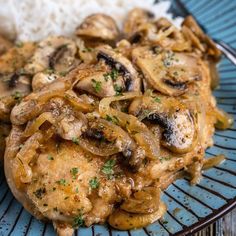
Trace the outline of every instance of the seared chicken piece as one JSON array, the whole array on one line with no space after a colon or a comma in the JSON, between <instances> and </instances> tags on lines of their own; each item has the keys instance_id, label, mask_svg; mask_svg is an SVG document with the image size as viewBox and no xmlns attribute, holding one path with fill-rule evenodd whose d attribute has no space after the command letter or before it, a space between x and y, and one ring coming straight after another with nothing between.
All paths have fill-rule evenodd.
<instances>
[{"instance_id":1,"label":"seared chicken piece","mask_svg":"<svg viewBox=\"0 0 236 236\"><path fill-rule=\"evenodd\" d=\"M176 179L189 175L193 184L200 180L202 169L210 164L204 160L204 152L213 142L214 124L221 129L229 127L232 120L216 107L216 102L210 90L211 76L217 77L215 71L215 63L219 58L219 53L214 44L199 28L190 16L185 20L181 29L177 29L165 17L154 21L152 13L139 9L134 9L129 14L124 25L124 34L119 34L116 24L112 18L103 14L95 14L86 18L76 31L78 37L74 39L58 36L52 36L36 44L26 43L10 49L0 57L0 73L2 77L0 88L3 92L0 102L0 120L9 120L9 112L13 127L7 139L4 161L6 179L14 195L30 213L39 219L50 220L59 236L71 236L76 228L93 224L108 222L112 227L123 230L143 227L161 218L167 209L161 198L161 191ZM0 141L4 145L4 137L8 132L9 126L4 124ZM33 91L28 95L30 84L31 78ZM127 37L122 41L121 36Z\"/></svg>"}]
</instances>

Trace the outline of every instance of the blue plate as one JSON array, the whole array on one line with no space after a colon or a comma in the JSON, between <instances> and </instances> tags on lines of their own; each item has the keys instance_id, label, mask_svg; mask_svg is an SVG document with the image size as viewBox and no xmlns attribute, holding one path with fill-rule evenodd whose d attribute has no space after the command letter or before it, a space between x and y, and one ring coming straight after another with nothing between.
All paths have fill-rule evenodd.
<instances>
[{"instance_id":1,"label":"blue plate","mask_svg":"<svg viewBox=\"0 0 236 236\"><path fill-rule=\"evenodd\" d=\"M220 217L231 209L236 205L236 67L230 63L227 59L223 58L219 68L221 78L220 89L216 90L214 93L217 98L219 107L223 109L234 116L235 121L234 126L226 131L216 131L214 138L216 144L205 152L207 156L223 154L227 157L226 161L220 165L204 172L203 177L199 185L194 186L190 186L186 180L179 180L172 184L163 194L163 200L168 204L168 210L162 221L154 223L142 229L130 231L120 231L114 230L107 226L95 225L89 228L82 228L75 232L76 235L83 236L97 235L104 236L112 235L115 236L123 236L154 235L158 236L179 235L195 232ZM212 37L222 40L236 48L236 0L216 0L212 1L200 0L181 0L185 5L205 28ZM8 187L1 169L0 180L0 235L26 236L37 236L42 235L47 236L56 235L51 224L45 224L35 219L15 200Z\"/></svg>"}]
</instances>

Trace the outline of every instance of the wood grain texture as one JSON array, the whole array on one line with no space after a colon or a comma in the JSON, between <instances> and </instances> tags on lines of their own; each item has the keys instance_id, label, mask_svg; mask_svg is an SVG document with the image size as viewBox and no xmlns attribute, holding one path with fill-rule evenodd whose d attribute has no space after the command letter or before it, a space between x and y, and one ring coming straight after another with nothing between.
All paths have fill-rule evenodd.
<instances>
[{"instance_id":1,"label":"wood grain texture","mask_svg":"<svg viewBox=\"0 0 236 236\"><path fill-rule=\"evenodd\" d=\"M213 224L212 224L194 235L195 236L236 236L236 209L233 210L233 211L229 213L225 216Z\"/></svg>"}]
</instances>

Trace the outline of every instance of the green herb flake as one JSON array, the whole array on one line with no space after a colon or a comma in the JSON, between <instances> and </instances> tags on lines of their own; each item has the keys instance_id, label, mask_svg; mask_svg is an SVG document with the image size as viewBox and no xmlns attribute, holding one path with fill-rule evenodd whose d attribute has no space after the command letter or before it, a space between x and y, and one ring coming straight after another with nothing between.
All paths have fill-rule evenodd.
<instances>
[{"instance_id":1,"label":"green herb flake","mask_svg":"<svg viewBox=\"0 0 236 236\"><path fill-rule=\"evenodd\" d=\"M59 75L63 77L66 76L67 72L68 71L62 71L58 73L60 74Z\"/></svg>"},{"instance_id":2,"label":"green herb flake","mask_svg":"<svg viewBox=\"0 0 236 236\"><path fill-rule=\"evenodd\" d=\"M155 97L153 100L158 103L161 103L161 99L159 97Z\"/></svg>"},{"instance_id":3,"label":"green herb flake","mask_svg":"<svg viewBox=\"0 0 236 236\"><path fill-rule=\"evenodd\" d=\"M65 179L61 179L58 181L56 181L57 184L65 186L67 185L67 183Z\"/></svg>"},{"instance_id":4,"label":"green herb flake","mask_svg":"<svg viewBox=\"0 0 236 236\"><path fill-rule=\"evenodd\" d=\"M53 156L49 155L48 155L47 159L50 160L54 160Z\"/></svg>"},{"instance_id":5,"label":"green herb flake","mask_svg":"<svg viewBox=\"0 0 236 236\"><path fill-rule=\"evenodd\" d=\"M97 81L94 79L92 79L92 85L96 93L99 93L100 92L102 88L102 84L101 81Z\"/></svg>"},{"instance_id":6,"label":"green herb flake","mask_svg":"<svg viewBox=\"0 0 236 236\"><path fill-rule=\"evenodd\" d=\"M103 173L107 175L110 180L111 177L114 173L113 167L115 166L116 162L117 161L113 159L109 159L111 160L106 161L103 166L101 170L102 172Z\"/></svg>"},{"instance_id":7,"label":"green herb flake","mask_svg":"<svg viewBox=\"0 0 236 236\"><path fill-rule=\"evenodd\" d=\"M116 69L112 69L112 71L107 73L103 75L106 82L107 81L110 79L113 81L116 81L119 75L119 73Z\"/></svg>"},{"instance_id":8,"label":"green herb flake","mask_svg":"<svg viewBox=\"0 0 236 236\"><path fill-rule=\"evenodd\" d=\"M161 164L163 161L167 161L170 160L170 157L161 157L160 160Z\"/></svg>"},{"instance_id":9,"label":"green herb flake","mask_svg":"<svg viewBox=\"0 0 236 236\"><path fill-rule=\"evenodd\" d=\"M16 90L14 94L12 94L12 97L18 102L20 102L22 100L23 96L21 92L17 91Z\"/></svg>"},{"instance_id":10,"label":"green herb flake","mask_svg":"<svg viewBox=\"0 0 236 236\"><path fill-rule=\"evenodd\" d=\"M77 137L73 137L72 140L72 142L78 145L79 145L79 141Z\"/></svg>"},{"instance_id":11,"label":"green herb flake","mask_svg":"<svg viewBox=\"0 0 236 236\"><path fill-rule=\"evenodd\" d=\"M85 48L81 51L85 53L86 52L92 52L93 50L93 48L92 48L86 47L88 48Z\"/></svg>"},{"instance_id":12,"label":"green herb flake","mask_svg":"<svg viewBox=\"0 0 236 236\"><path fill-rule=\"evenodd\" d=\"M92 178L89 182L90 187L93 189L94 189L98 188L100 183L99 182L97 178L98 177L93 177L95 178Z\"/></svg>"},{"instance_id":13,"label":"green herb flake","mask_svg":"<svg viewBox=\"0 0 236 236\"><path fill-rule=\"evenodd\" d=\"M72 173L73 179L76 179L76 175L77 175L79 170L77 169L79 168L74 167L76 168L72 168L70 171L71 175Z\"/></svg>"},{"instance_id":14,"label":"green herb flake","mask_svg":"<svg viewBox=\"0 0 236 236\"><path fill-rule=\"evenodd\" d=\"M115 116L106 115L106 120L111 122L117 125L119 123L119 119Z\"/></svg>"},{"instance_id":15,"label":"green herb flake","mask_svg":"<svg viewBox=\"0 0 236 236\"><path fill-rule=\"evenodd\" d=\"M20 42L16 42L15 46L16 44L16 47L21 48L24 46L24 43L19 41Z\"/></svg>"},{"instance_id":16,"label":"green herb flake","mask_svg":"<svg viewBox=\"0 0 236 236\"><path fill-rule=\"evenodd\" d=\"M63 199L66 200L70 197L68 196L67 196Z\"/></svg>"},{"instance_id":17,"label":"green herb flake","mask_svg":"<svg viewBox=\"0 0 236 236\"><path fill-rule=\"evenodd\" d=\"M82 214L80 214L74 218L73 221L73 228L76 228L84 225L84 220Z\"/></svg>"},{"instance_id":18,"label":"green herb flake","mask_svg":"<svg viewBox=\"0 0 236 236\"><path fill-rule=\"evenodd\" d=\"M116 91L116 95L122 95L122 87L116 84L114 84L114 90Z\"/></svg>"}]
</instances>

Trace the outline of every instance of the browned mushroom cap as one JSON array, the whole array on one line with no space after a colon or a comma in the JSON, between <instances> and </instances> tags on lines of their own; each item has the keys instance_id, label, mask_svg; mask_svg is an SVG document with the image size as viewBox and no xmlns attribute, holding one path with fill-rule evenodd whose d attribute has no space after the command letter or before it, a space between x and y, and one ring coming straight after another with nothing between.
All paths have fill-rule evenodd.
<instances>
[{"instance_id":1,"label":"browned mushroom cap","mask_svg":"<svg viewBox=\"0 0 236 236\"><path fill-rule=\"evenodd\" d=\"M138 98L134 99L130 106L129 111L132 114L139 117L145 118L151 122L159 125L163 129L162 136L162 140L161 144L173 152L182 154L191 151L195 147L197 138L196 123L195 118L185 104L181 103L176 99L172 97L168 97L158 94L150 96L145 96Z\"/></svg>"},{"instance_id":2,"label":"browned mushroom cap","mask_svg":"<svg viewBox=\"0 0 236 236\"><path fill-rule=\"evenodd\" d=\"M112 68L118 71L118 73L122 75L124 80L125 87L125 91L140 91L141 85L141 81L139 77L137 72L131 62L125 57L121 54L113 50L110 46L106 45L104 45L97 48L98 52L97 56L98 60L103 60L108 65Z\"/></svg>"},{"instance_id":3,"label":"browned mushroom cap","mask_svg":"<svg viewBox=\"0 0 236 236\"><path fill-rule=\"evenodd\" d=\"M119 33L118 28L115 22L112 17L109 16L104 14L94 14L89 16L88 16L77 29L76 31L76 35L84 37L93 38L97 38L105 40L115 40L117 37Z\"/></svg>"},{"instance_id":4,"label":"browned mushroom cap","mask_svg":"<svg viewBox=\"0 0 236 236\"><path fill-rule=\"evenodd\" d=\"M153 88L167 95L173 96L177 96L183 93L187 90L189 83L201 79L201 74L198 63L198 58L186 53L175 53L169 50L165 50L158 47L147 47L139 47L134 49L132 53L132 57L134 62L141 70L144 75L145 79L151 84Z\"/></svg>"},{"instance_id":5,"label":"browned mushroom cap","mask_svg":"<svg viewBox=\"0 0 236 236\"><path fill-rule=\"evenodd\" d=\"M76 45L74 41L71 39L65 37L59 36L51 36L44 40L39 43L37 48L31 60L25 67L25 71L28 73L34 74L45 70L50 69L54 70L58 72L67 72L72 68L73 64L75 61L75 55L77 51Z\"/></svg>"},{"instance_id":6,"label":"browned mushroom cap","mask_svg":"<svg viewBox=\"0 0 236 236\"><path fill-rule=\"evenodd\" d=\"M200 49L201 51L205 52L211 57L218 61L221 55L221 52L216 46L212 39L210 38L204 33L195 20L192 16L187 16L183 22L182 25L184 30L183 31L187 37L191 40L193 45ZM187 27L188 29L184 28Z\"/></svg>"},{"instance_id":7,"label":"browned mushroom cap","mask_svg":"<svg viewBox=\"0 0 236 236\"><path fill-rule=\"evenodd\" d=\"M8 40L4 37L0 35L0 55L6 52L6 51L12 47L13 47L13 43Z\"/></svg>"},{"instance_id":8,"label":"browned mushroom cap","mask_svg":"<svg viewBox=\"0 0 236 236\"><path fill-rule=\"evenodd\" d=\"M123 31L126 37L130 39L134 43L139 41L139 40L142 36L142 32L141 26L154 18L154 14L151 12L144 9L139 8L135 8L129 12L126 19L124 23Z\"/></svg>"}]
</instances>

